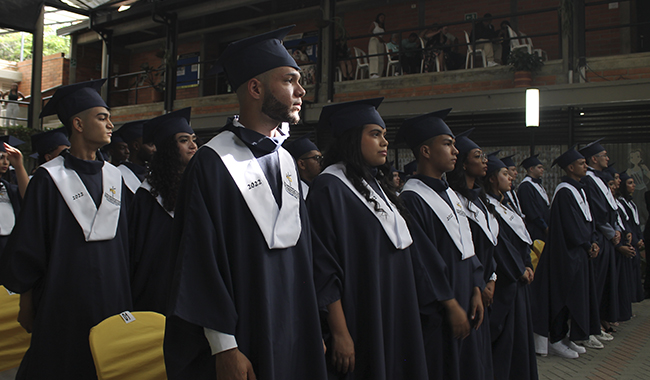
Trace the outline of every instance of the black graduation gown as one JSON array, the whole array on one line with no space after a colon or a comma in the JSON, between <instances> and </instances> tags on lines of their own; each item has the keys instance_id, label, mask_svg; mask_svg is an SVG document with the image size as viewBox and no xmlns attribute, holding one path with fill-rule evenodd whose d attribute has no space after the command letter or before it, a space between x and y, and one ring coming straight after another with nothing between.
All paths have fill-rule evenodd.
<instances>
[{"instance_id":1,"label":"black graduation gown","mask_svg":"<svg viewBox=\"0 0 650 380\"><path fill-rule=\"evenodd\" d=\"M285 249L269 249L260 229L233 179L218 154L208 146L199 149L186 168L178 196L170 246L177 257L170 296L164 346L167 374L169 379L215 379L215 361L204 333L204 327L235 336L239 349L251 362L257 378L272 380L297 379L324 379L326 374L316 295L314 288L310 225L304 202L300 204L302 232L296 245ZM261 145L273 144L273 148L266 150L266 156L277 153L274 143L252 130L241 131L229 125L230 129L245 135L254 134L260 138ZM246 145L251 149L252 143L246 138ZM267 181L274 187L274 181Z\"/></svg>"},{"instance_id":2,"label":"black graduation gown","mask_svg":"<svg viewBox=\"0 0 650 380\"><path fill-rule=\"evenodd\" d=\"M3 179L0 179L2 184L6 190L12 206L14 214L14 218L17 219L20 213L21 205L21 200L19 189L17 185L9 183L9 182ZM1 257L3 252L8 240L10 235L0 236L0 255Z\"/></svg>"},{"instance_id":3,"label":"black graduation gown","mask_svg":"<svg viewBox=\"0 0 650 380\"><path fill-rule=\"evenodd\" d=\"M131 287L133 299L133 311L154 311L165 315L170 286L174 271L175 258L170 247L170 239L172 231L173 219L147 190L143 188L139 188L130 207L129 214L129 240L131 271Z\"/></svg>"},{"instance_id":4,"label":"black graduation gown","mask_svg":"<svg viewBox=\"0 0 650 380\"><path fill-rule=\"evenodd\" d=\"M632 293L633 289L631 279L634 275L634 258L629 258L625 256L616 249L615 254L618 282L618 292L617 296L618 306L618 321L628 321L632 316ZM623 224L621 226L621 241L616 247L628 244L627 235L632 233L630 226L630 220L627 219L628 217L620 205L616 212Z\"/></svg>"},{"instance_id":5,"label":"black graduation gown","mask_svg":"<svg viewBox=\"0 0 650 380\"><path fill-rule=\"evenodd\" d=\"M542 197L534 186L534 185L528 182L521 182L517 192L519 199L521 210L525 216L526 227L533 241L538 240L546 241L547 237L545 230L548 226L549 215L550 209L546 202ZM541 184L541 179L534 179L530 179Z\"/></svg>"},{"instance_id":6,"label":"black graduation gown","mask_svg":"<svg viewBox=\"0 0 650 380\"><path fill-rule=\"evenodd\" d=\"M492 243L478 223L477 223L470 218L469 221L476 255L483 267L483 280L486 284L492 275L496 270L496 263L494 259L495 246ZM483 367L486 379L493 379L493 364L490 328L490 313L491 305L484 310L484 317L483 322L477 331L479 342L480 351L483 357ZM469 201L473 203L486 215L489 211L479 197L480 188L476 187L469 192L470 197Z\"/></svg>"},{"instance_id":7,"label":"black graduation gown","mask_svg":"<svg viewBox=\"0 0 650 380\"><path fill-rule=\"evenodd\" d=\"M609 237L605 236L605 233L613 235L613 231L616 221L616 212L612 209L604 195L592 177L586 176L580 180L586 185L585 191L596 230L597 242L600 248L599 254L593 261L596 289L599 305L600 303L600 319L608 321L618 321L618 270L616 265L615 248ZM590 168L588 170L593 171L597 176L601 173Z\"/></svg>"},{"instance_id":8,"label":"black graduation gown","mask_svg":"<svg viewBox=\"0 0 650 380\"><path fill-rule=\"evenodd\" d=\"M630 280L631 300L636 303L643 301L645 297L643 287L641 275L641 258L639 250L636 247L640 239L643 239L643 233L639 225L635 221L633 215L633 211L629 205L623 201L621 201L629 217L628 224L628 228L632 235L632 245L635 247L636 255L633 259L633 272ZM632 204L630 205L636 208L636 206L631 198L628 202Z\"/></svg>"},{"instance_id":9,"label":"black graduation gown","mask_svg":"<svg viewBox=\"0 0 650 380\"><path fill-rule=\"evenodd\" d=\"M587 221L570 189L561 189L555 194L551 207L551 216L549 226L549 237L535 272L535 279L531 284L532 314L535 333L550 338L552 344L558 339L553 337L554 333L549 334L554 320L567 308L572 321L571 340L587 340L589 335L597 335L600 329L599 306L596 293L593 268L589 255L592 243L597 239L593 221ZM580 191L586 185L564 176L562 180Z\"/></svg>"},{"instance_id":10,"label":"black graduation gown","mask_svg":"<svg viewBox=\"0 0 650 380\"><path fill-rule=\"evenodd\" d=\"M450 285L454 292L454 297L460 305L469 315L474 287L484 288L483 269L478 258L473 256L465 260L461 260L461 253L437 215L420 195L412 191L403 191L400 196L414 221L423 229L427 237L433 244L445 262L448 269ZM450 327L446 322L443 326L444 332L444 363L446 367L446 378L479 379L485 378L485 371L483 364L478 340L474 329L470 330L470 334L467 338L460 340L453 337ZM446 202L450 202L446 193L448 186L445 181L421 175L417 175L411 178L416 178L438 193Z\"/></svg>"},{"instance_id":11,"label":"black graduation gown","mask_svg":"<svg viewBox=\"0 0 650 380\"><path fill-rule=\"evenodd\" d=\"M90 379L97 378L88 340L89 330L104 319L131 309L131 300L128 271L128 238L126 206L122 200L116 236L111 240L86 242L81 228L65 202L47 170L40 167L30 181L21 213L0 261L0 282L13 292L24 293L32 288L35 314L31 344L19 368L17 379ZM82 161L68 154L64 154L66 166L77 171L97 205L102 197L102 184L101 162ZM128 190L123 185L122 194Z\"/></svg>"},{"instance_id":12,"label":"black graduation gown","mask_svg":"<svg viewBox=\"0 0 650 380\"><path fill-rule=\"evenodd\" d=\"M320 174L312 183L307 200L315 241L319 242L314 247L315 278L319 307L326 312L327 305L341 299L347 326L355 346L355 371L338 377L335 369L328 368L330 378L351 380L356 379L390 380L397 379L427 379L427 372L422 331L419 314L419 305L427 303L416 289L418 280L416 272L422 269L422 264L415 264L417 254L412 245L403 250L397 249L388 237L379 221L361 200L336 176L329 174ZM330 333L325 316L323 322L326 339ZM435 323L440 323L439 315Z\"/></svg>"},{"instance_id":13,"label":"black graduation gown","mask_svg":"<svg viewBox=\"0 0 650 380\"><path fill-rule=\"evenodd\" d=\"M513 380L538 378L530 307L529 286L518 279L524 274L526 266L532 268L530 256L530 248L526 242L522 241L507 223L499 216L499 235L494 257L497 263L496 271L497 279L495 286L494 302L491 307L490 321L492 342L493 370L495 379L509 379Z\"/></svg>"}]
</instances>

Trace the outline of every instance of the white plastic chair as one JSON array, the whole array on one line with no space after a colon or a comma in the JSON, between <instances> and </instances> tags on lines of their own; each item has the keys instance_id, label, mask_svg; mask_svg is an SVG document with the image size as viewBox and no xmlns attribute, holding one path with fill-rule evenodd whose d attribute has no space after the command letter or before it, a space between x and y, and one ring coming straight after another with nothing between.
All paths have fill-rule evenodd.
<instances>
[{"instance_id":1,"label":"white plastic chair","mask_svg":"<svg viewBox=\"0 0 650 380\"><path fill-rule=\"evenodd\" d=\"M527 37L525 33L520 33L522 40L526 42L531 48L533 53L539 56L543 61L547 61L547 53L541 49L536 49L533 47L533 43L531 38ZM529 53L531 52L529 49Z\"/></svg>"},{"instance_id":2,"label":"white plastic chair","mask_svg":"<svg viewBox=\"0 0 650 380\"><path fill-rule=\"evenodd\" d=\"M464 33L467 44L466 69L470 68L474 68L474 54L480 54L482 58L483 67L487 67L486 57L482 49L478 49L474 50L472 47L468 33L465 30Z\"/></svg>"},{"instance_id":3,"label":"white plastic chair","mask_svg":"<svg viewBox=\"0 0 650 380\"><path fill-rule=\"evenodd\" d=\"M510 39L510 47L511 51L513 51L517 49L523 48L527 49L528 53L532 55L532 44L528 43L526 43L524 38L524 43L521 43L517 34L511 27L507 26L508 32Z\"/></svg>"},{"instance_id":4,"label":"white plastic chair","mask_svg":"<svg viewBox=\"0 0 650 380\"><path fill-rule=\"evenodd\" d=\"M392 55L388 53L387 57L387 61L386 76L387 77L394 75L395 71L395 67L399 65L399 59L392 59ZM389 53L399 53L397 52L393 52L388 50L387 44L383 44L385 45L385 51ZM403 74L403 71L400 66L400 74ZM391 74L391 70L392 68L392 72Z\"/></svg>"},{"instance_id":5,"label":"white plastic chair","mask_svg":"<svg viewBox=\"0 0 650 380\"><path fill-rule=\"evenodd\" d=\"M353 47L353 48L357 63L355 74L355 80L357 80L359 76L359 72L361 71L361 79L363 79L363 73L364 71L368 73L368 79L369 77L369 65L368 58L365 52L357 47Z\"/></svg>"},{"instance_id":6,"label":"white plastic chair","mask_svg":"<svg viewBox=\"0 0 650 380\"><path fill-rule=\"evenodd\" d=\"M340 68L341 67L336 67L335 74L335 81L342 82L342 72Z\"/></svg>"},{"instance_id":7,"label":"white plastic chair","mask_svg":"<svg viewBox=\"0 0 650 380\"><path fill-rule=\"evenodd\" d=\"M421 68L420 73L423 73L424 65L426 57L425 50L426 43L424 41L421 37L419 39L421 44L422 54ZM438 59L438 57L435 58L436 71L439 72L441 71L440 67L440 63Z\"/></svg>"}]
</instances>

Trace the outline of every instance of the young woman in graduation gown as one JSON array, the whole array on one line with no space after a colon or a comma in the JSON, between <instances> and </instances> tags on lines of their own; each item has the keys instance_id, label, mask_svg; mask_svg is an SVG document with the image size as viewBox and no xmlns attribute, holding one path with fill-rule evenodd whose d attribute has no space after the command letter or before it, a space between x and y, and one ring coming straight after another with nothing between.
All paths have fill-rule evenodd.
<instances>
[{"instance_id":1,"label":"young woman in graduation gown","mask_svg":"<svg viewBox=\"0 0 650 380\"><path fill-rule=\"evenodd\" d=\"M486 285L482 290L483 303L485 309L483 322L476 333L483 365L483 371L485 378L493 379L491 338L490 331L489 309L493 301L496 279L496 263L494 259L494 252L498 240L499 228L496 212L493 205L488 202L486 194L482 186L482 179L487 171L487 159L481 148L472 141L466 135L458 134L456 138L456 147L459 152L454 170L447 174L447 179L451 188L455 191L469 220L475 252L483 267L483 279Z\"/></svg>"},{"instance_id":2,"label":"young woman in graduation gown","mask_svg":"<svg viewBox=\"0 0 650 380\"><path fill-rule=\"evenodd\" d=\"M375 109L383 99L378 99L337 104L324 107L320 125L332 129L335 139L326 155L325 170L313 181L307 200L314 240L314 274L319 306L322 310L330 378L391 380L406 379L428 379L419 313L419 302L414 271L421 270L422 266L414 263L413 239L401 214L401 207L394 192L388 184L390 180L390 168L386 163L387 145L385 124Z\"/></svg>"},{"instance_id":3,"label":"young woman in graduation gown","mask_svg":"<svg viewBox=\"0 0 650 380\"><path fill-rule=\"evenodd\" d=\"M196 136L188 123L191 109L187 108L152 119L144 125L144 131L147 141L155 142L156 150L144 182L137 190L129 211L129 235L131 266L131 285L134 311L154 311L165 315L171 277L174 270L175 256L172 252L169 239L171 235L174 218L174 208L183 173L187 165L197 149Z\"/></svg>"},{"instance_id":4,"label":"young woman in graduation gown","mask_svg":"<svg viewBox=\"0 0 650 380\"><path fill-rule=\"evenodd\" d=\"M22 154L19 150L0 140L0 255L1 255L12 231L16 220L20 212L21 202L26 190L29 179L23 165ZM10 183L7 179L10 165L14 167L18 184Z\"/></svg>"},{"instance_id":5,"label":"young woman in graduation gown","mask_svg":"<svg viewBox=\"0 0 650 380\"><path fill-rule=\"evenodd\" d=\"M623 207L628 217L628 228L631 233L631 243L637 253L634 257L633 274L630 278L631 288L631 295L632 302L641 302L644 298L644 292L641 280L641 260L640 251L645 248L643 233L640 226L639 210L633 200L633 195L636 188L634 179L624 172L620 173L621 183L619 189L620 196L618 197L619 207Z\"/></svg>"},{"instance_id":6,"label":"young woman in graduation gown","mask_svg":"<svg viewBox=\"0 0 650 380\"><path fill-rule=\"evenodd\" d=\"M494 379L538 379L537 366L534 346L532 321L530 313L530 302L528 284L533 281L534 276L529 252L532 241L526 229L523 219L503 203L504 198L503 194L511 188L511 179L505 166L494 153L488 156L488 168L484 183L486 187L489 201L495 208L499 217L499 235L494 257L497 264L496 270L497 278L490 316Z\"/></svg>"}]
</instances>

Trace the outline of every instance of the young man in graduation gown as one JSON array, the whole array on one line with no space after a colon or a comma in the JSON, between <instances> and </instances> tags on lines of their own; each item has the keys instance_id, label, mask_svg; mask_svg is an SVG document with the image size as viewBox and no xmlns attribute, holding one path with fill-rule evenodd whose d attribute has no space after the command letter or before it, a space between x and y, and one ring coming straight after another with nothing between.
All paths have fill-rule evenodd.
<instances>
[{"instance_id":1,"label":"young man in graduation gown","mask_svg":"<svg viewBox=\"0 0 650 380\"><path fill-rule=\"evenodd\" d=\"M544 167L537 154L523 160L521 164L525 169L527 174L520 184L517 193L520 203L521 211L525 216L526 226L533 241L536 240L546 241L548 233L548 221L550 209L550 204L548 196L542 182L542 178L544 171Z\"/></svg>"},{"instance_id":2,"label":"young man in graduation gown","mask_svg":"<svg viewBox=\"0 0 650 380\"><path fill-rule=\"evenodd\" d=\"M312 133L308 133L291 142L291 143L286 144L285 149L292 155L296 162L298 169L301 183L301 187L303 199L307 197L311 183L316 176L321 173L323 169L322 164L323 160L323 156L318 148L310 139Z\"/></svg>"},{"instance_id":3,"label":"young man in graduation gown","mask_svg":"<svg viewBox=\"0 0 650 380\"><path fill-rule=\"evenodd\" d=\"M58 156L65 150L70 148L70 142L67 137L65 127L62 127L37 134L31 135L32 150L35 151L37 160L39 165L50 161Z\"/></svg>"},{"instance_id":4,"label":"young man in graduation gown","mask_svg":"<svg viewBox=\"0 0 650 380\"><path fill-rule=\"evenodd\" d=\"M183 173L197 147L195 142L196 136L189 124L191 112L189 107L156 117L146 122L143 129L147 140L154 141L158 148L151 162L150 173L138 188L129 209L129 242L131 262L131 285L134 311L154 311L166 315L167 301L173 275L176 256L169 245L174 219L174 208Z\"/></svg>"},{"instance_id":5,"label":"young man in graduation gown","mask_svg":"<svg viewBox=\"0 0 650 380\"><path fill-rule=\"evenodd\" d=\"M139 120L126 123L120 127L117 132L119 136L127 145L129 153L128 159L121 162L117 167L121 171L124 182L129 191L126 195L127 206L131 204L134 195L140 185L144 179L147 172L147 162L149 162L155 152L155 145L151 142L143 143L143 124L149 120Z\"/></svg>"},{"instance_id":6,"label":"young man in graduation gown","mask_svg":"<svg viewBox=\"0 0 650 380\"><path fill-rule=\"evenodd\" d=\"M286 139L288 124L298 123L304 89L299 84L299 67L280 42L292 26L232 43L223 52L218 62L236 93L240 104L240 115L230 120L217 136L200 148L188 166L178 196L171 245L178 255L170 297L164 347L168 379L256 378L272 380L291 379L324 379L325 361L313 276L311 237L308 215L300 191L297 169L291 156L280 144Z\"/></svg>"},{"instance_id":7,"label":"young man in graduation gown","mask_svg":"<svg viewBox=\"0 0 650 380\"><path fill-rule=\"evenodd\" d=\"M606 150L601 146L600 139L583 147L579 152L585 157L588 167L586 176L580 181L586 185L585 190L596 231L597 243L600 248L599 255L593 259L597 296L600 307L600 317L605 329L610 327L608 322L618 321L618 279L615 255L615 246L621 242L621 233L616 228L617 214L617 203L604 178L605 174L602 170L606 168L609 160ZM603 333L597 338L603 340L612 340L611 334Z\"/></svg>"},{"instance_id":8,"label":"young man in graduation gown","mask_svg":"<svg viewBox=\"0 0 650 380\"><path fill-rule=\"evenodd\" d=\"M110 156L110 163L117 167L123 162L127 161L130 156L130 152L127 144L120 135L119 131L115 131L110 141L112 142L101 148L102 153L106 155Z\"/></svg>"},{"instance_id":9,"label":"young man in graduation gown","mask_svg":"<svg viewBox=\"0 0 650 380\"><path fill-rule=\"evenodd\" d=\"M31 344L19 368L17 379L94 379L96 375L88 339L89 330L104 319L130 309L131 301L128 270L127 233L127 217L122 197L124 189L120 173L113 165L96 159L98 149L110 142L113 126L110 120L110 112L98 92L105 79L60 87L42 110L41 117L56 113L70 133L71 149L39 167L26 193L23 209L0 261L0 281L7 289L22 294L19 321L26 330L32 332Z\"/></svg>"},{"instance_id":10,"label":"young man in graduation gown","mask_svg":"<svg viewBox=\"0 0 650 380\"><path fill-rule=\"evenodd\" d=\"M519 216L524 216L521 207L519 199L517 195L517 187L515 181L518 175L517 166L512 158L516 155L515 154L507 156L503 157L502 156L501 161L506 165L509 175L513 178L511 189L504 194L508 203L515 212L517 212Z\"/></svg>"},{"instance_id":11,"label":"young man in graduation gown","mask_svg":"<svg viewBox=\"0 0 650 380\"><path fill-rule=\"evenodd\" d=\"M583 340L586 347L603 348L594 336L600 334L600 322L593 270L591 260L598 256L599 249L593 221L585 191L585 185L579 181L586 175L587 168L585 158L572 147L556 159L552 166L556 164L564 170L566 174L556 189L552 200L549 227L549 236L544 253L541 257L535 273L535 281L531 283L531 308L535 333L548 339L550 353L567 358L576 358L587 350L575 343Z\"/></svg>"},{"instance_id":12,"label":"young man in graduation gown","mask_svg":"<svg viewBox=\"0 0 650 380\"><path fill-rule=\"evenodd\" d=\"M455 298L449 301L456 306L449 309L444 329L444 344L445 364L447 368L446 378L481 379L485 377L482 361L482 356L475 331L481 324L483 319L483 307L481 290L485 285L483 278L483 267L475 254L469 222L458 197L443 178L443 174L454 169L458 151L454 146L454 135L443 120L451 109L447 109L415 117L405 121L398 132L398 141L403 139L412 150L418 162L418 173L407 180L400 195L415 222L422 228L445 262L449 272L449 279Z\"/></svg>"}]
</instances>

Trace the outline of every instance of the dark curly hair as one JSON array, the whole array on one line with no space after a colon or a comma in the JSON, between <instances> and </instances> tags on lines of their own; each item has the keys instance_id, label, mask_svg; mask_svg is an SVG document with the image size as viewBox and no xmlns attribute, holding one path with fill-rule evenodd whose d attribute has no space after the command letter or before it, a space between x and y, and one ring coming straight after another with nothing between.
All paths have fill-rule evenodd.
<instances>
[{"instance_id":1,"label":"dark curly hair","mask_svg":"<svg viewBox=\"0 0 650 380\"><path fill-rule=\"evenodd\" d=\"M361 150L361 139L364 126L360 126L349 130L332 142L325 156L324 168L342 161L345 166L346 170L345 174L355 188L369 203L373 205L375 211L380 212L384 211L380 206L376 200L370 198L370 191L367 187L363 185L363 179L370 181L373 177L369 167L365 164ZM387 162L377 168L378 172L376 178L382 189L390 201L397 206L400 213L404 216L408 215L401 201L397 196L395 187L392 183L391 168Z\"/></svg>"},{"instance_id":2,"label":"dark curly hair","mask_svg":"<svg viewBox=\"0 0 650 380\"><path fill-rule=\"evenodd\" d=\"M173 211L175 206L177 196L180 184L185 167L181 162L180 154L175 135L167 137L161 144L156 144L156 151L150 163L148 172L146 178L151 186L151 193L154 197L161 196L163 200L163 207L168 211Z\"/></svg>"},{"instance_id":3,"label":"dark curly hair","mask_svg":"<svg viewBox=\"0 0 650 380\"><path fill-rule=\"evenodd\" d=\"M469 151L457 156L457 161L454 168L451 172L446 173L447 180L451 188L459 194L469 200L473 200L473 194L471 194L470 190L467 186L467 182L465 172L463 166L469 155ZM492 204L488 202L482 178L475 178L475 185L479 187L479 191L478 196L491 214L496 215L496 210Z\"/></svg>"}]
</instances>

